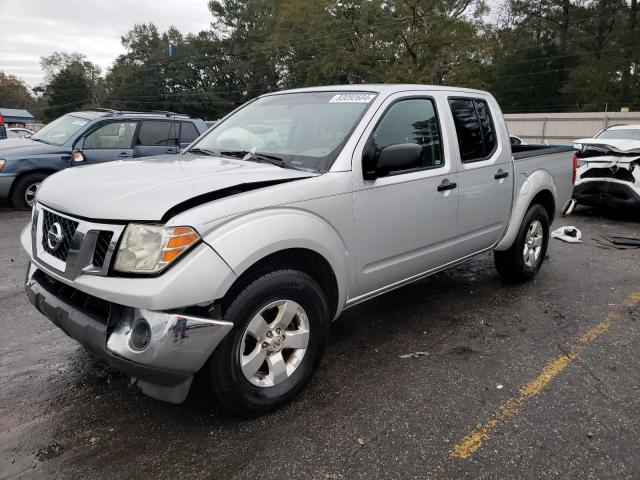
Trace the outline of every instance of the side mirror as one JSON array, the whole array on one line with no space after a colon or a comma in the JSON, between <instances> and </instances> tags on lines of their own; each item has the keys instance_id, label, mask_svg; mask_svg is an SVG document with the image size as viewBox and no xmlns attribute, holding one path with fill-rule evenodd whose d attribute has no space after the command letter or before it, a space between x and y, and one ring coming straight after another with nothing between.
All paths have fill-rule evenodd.
<instances>
[{"instance_id":1,"label":"side mirror","mask_svg":"<svg viewBox=\"0 0 640 480\"><path fill-rule=\"evenodd\" d=\"M72 153L73 160L76 162L81 162L85 160L83 155L81 151L77 150L74 150Z\"/></svg>"},{"instance_id":2,"label":"side mirror","mask_svg":"<svg viewBox=\"0 0 640 480\"><path fill-rule=\"evenodd\" d=\"M407 170L420 166L420 161L423 154L423 146L412 143L406 144L400 144L390 145L379 150L374 148L366 147L363 153L363 175L365 179L372 179L385 176L397 171Z\"/></svg>"}]
</instances>

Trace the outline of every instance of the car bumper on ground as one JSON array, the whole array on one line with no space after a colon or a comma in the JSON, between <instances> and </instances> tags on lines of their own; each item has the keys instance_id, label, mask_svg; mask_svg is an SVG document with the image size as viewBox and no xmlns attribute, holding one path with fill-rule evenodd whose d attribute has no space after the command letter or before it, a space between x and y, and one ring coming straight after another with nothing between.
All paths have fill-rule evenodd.
<instances>
[{"instance_id":1,"label":"car bumper on ground","mask_svg":"<svg viewBox=\"0 0 640 480\"><path fill-rule=\"evenodd\" d=\"M607 206L615 208L640 208L640 189L627 183L601 180L580 183L575 185L573 193L573 197L579 204L591 206Z\"/></svg>"},{"instance_id":2,"label":"car bumper on ground","mask_svg":"<svg viewBox=\"0 0 640 480\"><path fill-rule=\"evenodd\" d=\"M229 322L208 318L195 317L174 312L153 311L114 304L79 291L53 278L31 264L28 269L25 287L30 302L44 315L71 337L118 370L135 378L143 393L155 398L175 403L183 402L189 391L193 376L204 364L213 351L231 329L233 325Z\"/></svg>"}]
</instances>

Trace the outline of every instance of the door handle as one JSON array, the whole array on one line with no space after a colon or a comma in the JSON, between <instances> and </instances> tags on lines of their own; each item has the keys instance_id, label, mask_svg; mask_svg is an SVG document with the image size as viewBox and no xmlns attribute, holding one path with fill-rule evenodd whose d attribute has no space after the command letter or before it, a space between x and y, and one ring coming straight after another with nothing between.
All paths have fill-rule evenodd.
<instances>
[{"instance_id":1,"label":"door handle","mask_svg":"<svg viewBox=\"0 0 640 480\"><path fill-rule=\"evenodd\" d=\"M123 152L119 154L116 156L119 158L131 158L131 154L130 154L126 152Z\"/></svg>"},{"instance_id":2,"label":"door handle","mask_svg":"<svg viewBox=\"0 0 640 480\"><path fill-rule=\"evenodd\" d=\"M510 175L509 174L507 171L503 171L502 169L499 169L497 173L493 176L497 180L501 179L506 178Z\"/></svg>"},{"instance_id":3,"label":"door handle","mask_svg":"<svg viewBox=\"0 0 640 480\"><path fill-rule=\"evenodd\" d=\"M436 188L439 192L443 191L450 190L457 188L457 184L455 183L449 182L449 180L448 179L444 179L441 184Z\"/></svg>"}]
</instances>

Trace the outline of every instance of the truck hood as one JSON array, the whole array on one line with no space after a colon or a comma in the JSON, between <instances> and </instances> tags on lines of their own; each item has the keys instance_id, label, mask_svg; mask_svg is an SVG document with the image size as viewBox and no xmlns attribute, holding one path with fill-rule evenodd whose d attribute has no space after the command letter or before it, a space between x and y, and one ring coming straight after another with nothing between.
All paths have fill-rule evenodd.
<instances>
[{"instance_id":1,"label":"truck hood","mask_svg":"<svg viewBox=\"0 0 640 480\"><path fill-rule=\"evenodd\" d=\"M36 156L40 154L48 154L59 151L65 150L64 147L42 143L37 141L25 138L13 138L0 141L0 158L7 160L14 160Z\"/></svg>"},{"instance_id":2,"label":"truck hood","mask_svg":"<svg viewBox=\"0 0 640 480\"><path fill-rule=\"evenodd\" d=\"M640 140L614 139L606 139L584 138L573 141L577 148L586 147L593 147L605 150L608 150L615 153L630 154L634 154L636 153L640 155Z\"/></svg>"},{"instance_id":3,"label":"truck hood","mask_svg":"<svg viewBox=\"0 0 640 480\"><path fill-rule=\"evenodd\" d=\"M190 208L199 204L236 193L275 184L319 175L315 173L283 168L268 164L232 159L188 154L152 157L70 168L48 177L42 184L37 195L37 201L54 209L76 216L104 220L122 220L161 221L169 211L180 205Z\"/></svg>"}]
</instances>

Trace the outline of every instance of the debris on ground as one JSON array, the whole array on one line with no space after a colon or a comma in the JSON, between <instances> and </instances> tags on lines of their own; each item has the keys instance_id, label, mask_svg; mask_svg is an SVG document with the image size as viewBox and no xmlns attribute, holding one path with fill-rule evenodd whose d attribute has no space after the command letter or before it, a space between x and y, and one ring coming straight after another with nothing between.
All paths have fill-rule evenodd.
<instances>
[{"instance_id":1,"label":"debris on ground","mask_svg":"<svg viewBox=\"0 0 640 480\"><path fill-rule=\"evenodd\" d=\"M624 250L635 249L640 248L640 245L635 246L631 245L626 245L625 240L634 240L640 243L640 240L631 238L621 237L607 237L601 234L601 238L591 238L596 242L600 248L605 248L619 250ZM619 239L626 238L623 240L617 240L623 242L621 243L615 243L611 240L614 238Z\"/></svg>"},{"instance_id":2,"label":"debris on ground","mask_svg":"<svg viewBox=\"0 0 640 480\"><path fill-rule=\"evenodd\" d=\"M496 388L499 390L503 389L503 385L502 384L498 384L497 386L496 384Z\"/></svg>"},{"instance_id":3,"label":"debris on ground","mask_svg":"<svg viewBox=\"0 0 640 480\"><path fill-rule=\"evenodd\" d=\"M623 246L636 247L640 247L640 238L629 237L613 236L606 236L602 235L603 238L612 243L616 245Z\"/></svg>"},{"instance_id":4,"label":"debris on ground","mask_svg":"<svg viewBox=\"0 0 640 480\"><path fill-rule=\"evenodd\" d=\"M50 442L47 446L40 449L38 451L36 454L36 459L42 462L43 461L51 459L59 456L63 453L64 449L63 445L59 444L56 442Z\"/></svg>"},{"instance_id":5,"label":"debris on ground","mask_svg":"<svg viewBox=\"0 0 640 480\"><path fill-rule=\"evenodd\" d=\"M429 353L420 351L416 352L400 355L397 357L403 359L410 358L418 358L429 355Z\"/></svg>"},{"instance_id":6,"label":"debris on ground","mask_svg":"<svg viewBox=\"0 0 640 480\"><path fill-rule=\"evenodd\" d=\"M358 438L357 441L360 445L364 445L365 444L364 439L360 438Z\"/></svg>"},{"instance_id":7,"label":"debris on ground","mask_svg":"<svg viewBox=\"0 0 640 480\"><path fill-rule=\"evenodd\" d=\"M569 203L565 209L562 213L562 217L570 215L573 211L577 203L575 199L571 199Z\"/></svg>"},{"instance_id":8,"label":"debris on ground","mask_svg":"<svg viewBox=\"0 0 640 480\"><path fill-rule=\"evenodd\" d=\"M573 226L566 226L558 228L551 233L551 237L570 243L582 243L581 237L581 233L579 229Z\"/></svg>"}]
</instances>

